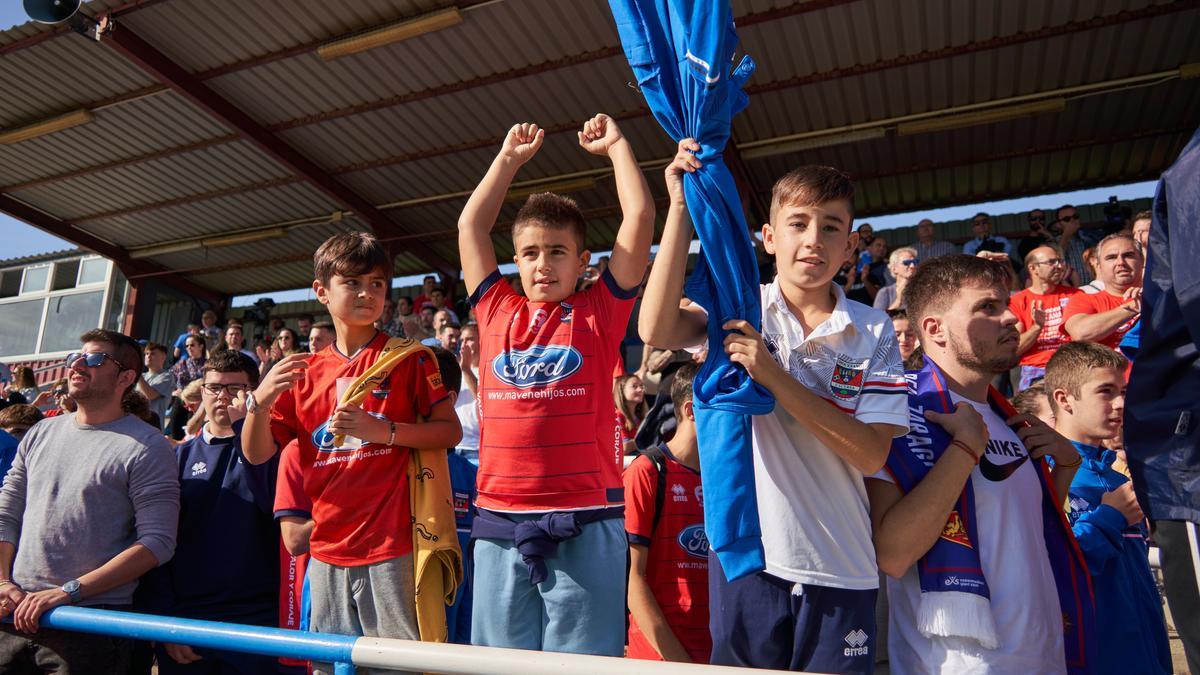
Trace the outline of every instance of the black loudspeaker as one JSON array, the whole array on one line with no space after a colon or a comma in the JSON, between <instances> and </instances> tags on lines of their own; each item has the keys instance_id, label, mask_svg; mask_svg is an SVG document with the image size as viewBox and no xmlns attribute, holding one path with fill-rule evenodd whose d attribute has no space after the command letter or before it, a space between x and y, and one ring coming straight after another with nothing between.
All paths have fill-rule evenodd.
<instances>
[{"instance_id":1,"label":"black loudspeaker","mask_svg":"<svg viewBox=\"0 0 1200 675\"><path fill-rule=\"evenodd\" d=\"M46 24L57 24L67 21L77 13L80 7L81 0L23 0L23 7L27 15L35 22Z\"/></svg>"}]
</instances>

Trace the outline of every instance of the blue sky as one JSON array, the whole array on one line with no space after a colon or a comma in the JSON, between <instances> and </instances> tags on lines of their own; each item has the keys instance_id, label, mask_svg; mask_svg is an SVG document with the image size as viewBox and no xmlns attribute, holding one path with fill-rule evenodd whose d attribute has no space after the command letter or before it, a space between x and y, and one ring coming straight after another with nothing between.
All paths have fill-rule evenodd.
<instances>
[{"instance_id":1,"label":"blue sky","mask_svg":"<svg viewBox=\"0 0 1200 675\"><path fill-rule=\"evenodd\" d=\"M1079 204L1100 203L1115 195L1122 200L1154 196L1155 182L1145 182L1136 184L1006 200L874 217L865 220L871 222L877 231L912 225L924 216L938 222L965 219L982 210L995 214L1021 212L1037 207L1047 209L1069 202ZM69 243L0 213L0 259L48 252L73 247ZM0 30L23 23L27 20L19 0L0 0ZM277 302L306 298L307 292L292 292L270 294Z\"/></svg>"}]
</instances>

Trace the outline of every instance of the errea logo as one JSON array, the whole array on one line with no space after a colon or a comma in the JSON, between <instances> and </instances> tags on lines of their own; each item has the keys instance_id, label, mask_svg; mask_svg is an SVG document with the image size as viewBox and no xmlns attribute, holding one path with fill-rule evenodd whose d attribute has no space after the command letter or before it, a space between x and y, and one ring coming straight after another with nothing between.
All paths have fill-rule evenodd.
<instances>
[{"instance_id":1,"label":"errea logo","mask_svg":"<svg viewBox=\"0 0 1200 675\"><path fill-rule=\"evenodd\" d=\"M675 502L687 502L687 490L680 483L676 483L672 486L673 500Z\"/></svg>"},{"instance_id":2,"label":"errea logo","mask_svg":"<svg viewBox=\"0 0 1200 675\"><path fill-rule=\"evenodd\" d=\"M206 463L202 461L198 461L191 466L191 474L193 477L205 474L207 473L207 467Z\"/></svg>"},{"instance_id":3,"label":"errea logo","mask_svg":"<svg viewBox=\"0 0 1200 675\"><path fill-rule=\"evenodd\" d=\"M867 644L869 640L869 635L861 629L855 629L846 634L844 640L849 646L844 649L844 656L864 656L869 654L869 648Z\"/></svg>"}]
</instances>

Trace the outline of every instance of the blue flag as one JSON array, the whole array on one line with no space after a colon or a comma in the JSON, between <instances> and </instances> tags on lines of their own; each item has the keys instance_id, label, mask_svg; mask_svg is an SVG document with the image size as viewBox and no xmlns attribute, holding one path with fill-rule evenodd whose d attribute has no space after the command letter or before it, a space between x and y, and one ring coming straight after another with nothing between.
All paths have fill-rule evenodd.
<instances>
[{"instance_id":1,"label":"blue flag","mask_svg":"<svg viewBox=\"0 0 1200 675\"><path fill-rule=\"evenodd\" d=\"M721 348L726 332L720 327L731 319L744 319L758 329L761 321L760 292L756 257L732 174L722 159L734 115L746 107L749 98L742 88L754 69L754 61L747 56L734 68L732 64L738 40L729 3L723 0L609 0L624 49L650 110L673 141L693 137L700 145L701 170L684 174L685 199L702 247L699 262L685 289L689 297L709 311L708 336L710 352L693 385L701 467L705 485L705 527L711 546L730 581L764 569L765 563L755 494L750 416L770 413L775 403L769 392L751 380L745 370L733 364Z\"/></svg>"}]
</instances>

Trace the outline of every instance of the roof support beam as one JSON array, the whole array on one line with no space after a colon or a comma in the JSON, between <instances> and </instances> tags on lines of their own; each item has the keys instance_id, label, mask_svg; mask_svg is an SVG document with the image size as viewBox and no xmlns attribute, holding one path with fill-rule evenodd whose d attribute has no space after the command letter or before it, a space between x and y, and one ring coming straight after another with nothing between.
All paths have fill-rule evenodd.
<instances>
[{"instance_id":1,"label":"roof support beam","mask_svg":"<svg viewBox=\"0 0 1200 675\"><path fill-rule=\"evenodd\" d=\"M156 264L131 259L124 250L86 232L65 221L60 220L6 194L0 192L0 211L39 229L72 242L114 261L129 279L145 273L154 273L162 278L168 284L187 294L214 304L221 304L226 299L223 295L212 289L189 280Z\"/></svg>"},{"instance_id":2,"label":"roof support beam","mask_svg":"<svg viewBox=\"0 0 1200 675\"><path fill-rule=\"evenodd\" d=\"M239 134L243 138L306 181L346 209L352 211L371 226L379 237L405 231L367 201L339 182L309 159L263 127L231 102L225 99L135 33L127 26L122 26L103 41L143 70ZM410 251L438 270L456 269L452 263L418 241L410 243Z\"/></svg>"}]
</instances>

